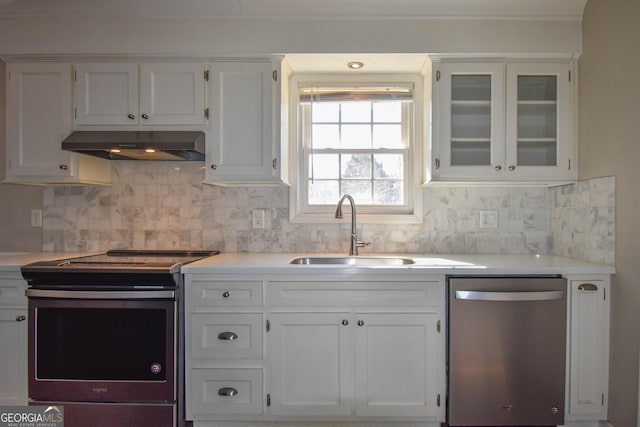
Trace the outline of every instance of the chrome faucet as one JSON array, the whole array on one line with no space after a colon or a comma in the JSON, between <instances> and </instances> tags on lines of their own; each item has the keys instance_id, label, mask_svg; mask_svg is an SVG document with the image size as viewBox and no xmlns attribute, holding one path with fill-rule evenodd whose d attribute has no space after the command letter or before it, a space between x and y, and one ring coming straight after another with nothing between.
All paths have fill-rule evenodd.
<instances>
[{"instance_id":1,"label":"chrome faucet","mask_svg":"<svg viewBox=\"0 0 640 427\"><path fill-rule=\"evenodd\" d=\"M358 256L358 248L365 246L369 244L361 241L358 241L356 229L356 209L354 199L348 194L344 194L340 199L337 206L335 213L335 218L339 219L343 218L342 209L343 204L345 199L347 199L351 206L351 234L350 243L349 256Z\"/></svg>"}]
</instances>

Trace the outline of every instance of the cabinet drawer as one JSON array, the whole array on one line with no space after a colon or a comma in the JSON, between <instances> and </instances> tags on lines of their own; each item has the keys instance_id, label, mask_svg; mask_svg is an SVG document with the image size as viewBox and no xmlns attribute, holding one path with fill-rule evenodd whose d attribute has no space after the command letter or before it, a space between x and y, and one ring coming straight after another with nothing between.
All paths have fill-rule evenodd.
<instances>
[{"instance_id":1,"label":"cabinet drawer","mask_svg":"<svg viewBox=\"0 0 640 427\"><path fill-rule=\"evenodd\" d=\"M262 358L262 314L240 313L197 313L192 315L192 358L221 359L241 359Z\"/></svg>"},{"instance_id":2,"label":"cabinet drawer","mask_svg":"<svg viewBox=\"0 0 640 427\"><path fill-rule=\"evenodd\" d=\"M350 281L311 281L307 282L293 281L274 281L268 283L268 298L270 306L382 306L420 307L439 306L444 302L444 285L438 281L431 282L419 281L364 281L360 282Z\"/></svg>"},{"instance_id":3,"label":"cabinet drawer","mask_svg":"<svg viewBox=\"0 0 640 427\"><path fill-rule=\"evenodd\" d=\"M191 369L191 387L192 395L190 400L190 408L194 419L204 419L207 415L250 414L257 415L262 414L262 403L263 375L261 369Z\"/></svg>"},{"instance_id":4,"label":"cabinet drawer","mask_svg":"<svg viewBox=\"0 0 640 427\"><path fill-rule=\"evenodd\" d=\"M230 280L220 281L198 281L194 280L188 285L191 296L191 303L193 307L244 307L251 306L255 307L262 306L262 281L234 281Z\"/></svg>"},{"instance_id":5,"label":"cabinet drawer","mask_svg":"<svg viewBox=\"0 0 640 427\"><path fill-rule=\"evenodd\" d=\"M27 307L27 299L25 295L26 283L23 279L17 278L6 278L0 277L0 306Z\"/></svg>"}]
</instances>

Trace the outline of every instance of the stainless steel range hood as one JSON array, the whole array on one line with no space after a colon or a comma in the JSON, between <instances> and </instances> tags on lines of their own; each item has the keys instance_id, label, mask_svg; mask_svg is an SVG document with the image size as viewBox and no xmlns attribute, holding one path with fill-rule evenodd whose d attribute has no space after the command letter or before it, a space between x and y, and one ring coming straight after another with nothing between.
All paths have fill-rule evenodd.
<instances>
[{"instance_id":1,"label":"stainless steel range hood","mask_svg":"<svg viewBox=\"0 0 640 427\"><path fill-rule=\"evenodd\" d=\"M75 131L62 141L62 149L79 153L112 160L177 160L204 161L205 137L204 132L196 131Z\"/></svg>"}]
</instances>

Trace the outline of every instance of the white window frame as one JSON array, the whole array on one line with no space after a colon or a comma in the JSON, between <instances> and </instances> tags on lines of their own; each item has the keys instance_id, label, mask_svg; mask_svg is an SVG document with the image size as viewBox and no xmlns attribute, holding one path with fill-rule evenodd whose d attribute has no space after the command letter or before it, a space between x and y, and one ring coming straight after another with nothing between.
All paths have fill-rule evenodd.
<instances>
[{"instance_id":1,"label":"white window frame","mask_svg":"<svg viewBox=\"0 0 640 427\"><path fill-rule=\"evenodd\" d=\"M304 199L307 195L308 177L304 176L304 152L300 138L302 122L300 116L299 87L308 85L312 83L329 85L336 84L383 84L387 85L410 84L414 86L413 114L409 121L411 125L407 161L404 166L407 170L405 186L406 190L405 194L407 207L376 207L356 204L359 223L423 223L423 194L424 170L423 163L425 147L425 129L427 125L424 86L424 77L419 74L297 74L290 77L288 89L289 121L289 159L290 181L289 220L293 223L335 223L334 213L337 206L307 207Z\"/></svg>"}]
</instances>

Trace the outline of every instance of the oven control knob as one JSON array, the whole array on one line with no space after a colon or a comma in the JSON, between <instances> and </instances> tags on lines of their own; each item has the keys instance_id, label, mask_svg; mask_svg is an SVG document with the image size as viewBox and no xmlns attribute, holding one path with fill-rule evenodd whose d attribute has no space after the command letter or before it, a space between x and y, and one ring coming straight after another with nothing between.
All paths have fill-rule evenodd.
<instances>
[{"instance_id":1,"label":"oven control knob","mask_svg":"<svg viewBox=\"0 0 640 427\"><path fill-rule=\"evenodd\" d=\"M153 363L150 368L151 372L154 374L158 374L162 371L162 367L160 363Z\"/></svg>"}]
</instances>

